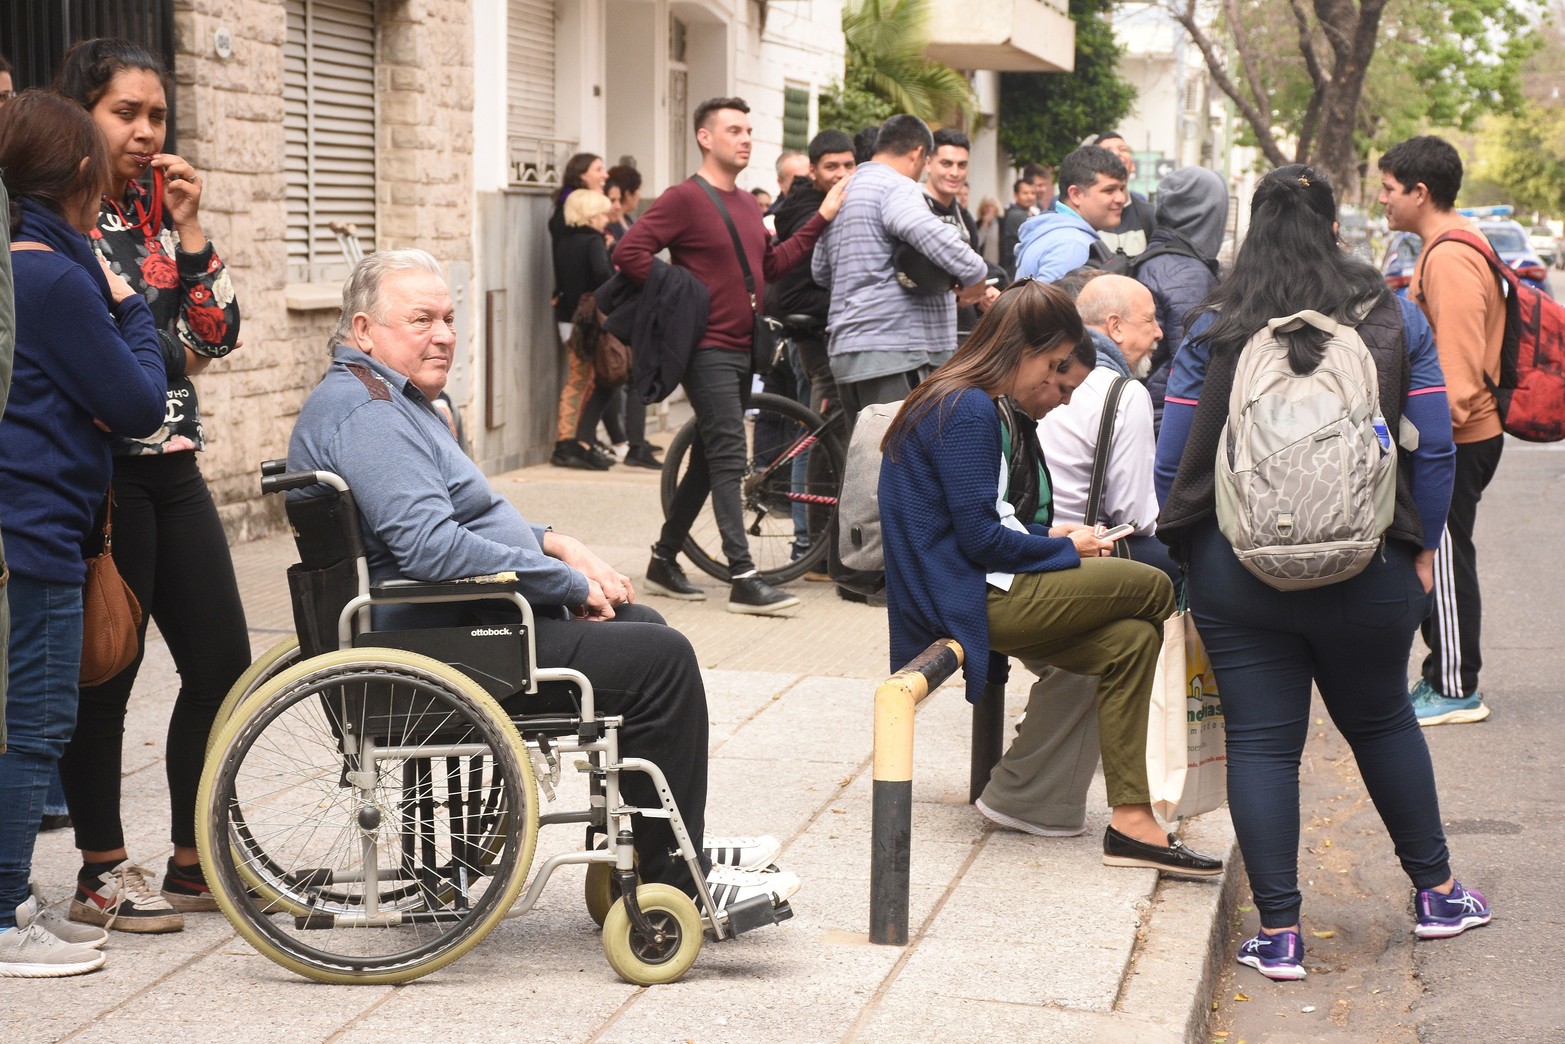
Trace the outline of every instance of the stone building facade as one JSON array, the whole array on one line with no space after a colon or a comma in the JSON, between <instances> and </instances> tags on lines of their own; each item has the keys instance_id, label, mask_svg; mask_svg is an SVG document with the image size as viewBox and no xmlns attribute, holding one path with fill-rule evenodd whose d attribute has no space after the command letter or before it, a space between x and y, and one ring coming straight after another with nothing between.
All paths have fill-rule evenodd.
<instances>
[{"instance_id":1,"label":"stone building facade","mask_svg":"<svg viewBox=\"0 0 1565 1044\"><path fill-rule=\"evenodd\" d=\"M344 261L325 270L338 278L300 279L288 269L288 147L284 87L289 21L305 5L281 0L182 0L176 4L176 102L182 154L205 175L204 227L232 271L243 311L242 348L197 377L209 442L201 464L232 536L241 539L279 524L280 505L261 500L257 483L259 461L284 454L296 411L327 363L327 343L337 316ZM374 25L374 179L375 247L424 246L447 264L471 266L473 237L471 4L464 0L365 0Z\"/></svg>"}]
</instances>

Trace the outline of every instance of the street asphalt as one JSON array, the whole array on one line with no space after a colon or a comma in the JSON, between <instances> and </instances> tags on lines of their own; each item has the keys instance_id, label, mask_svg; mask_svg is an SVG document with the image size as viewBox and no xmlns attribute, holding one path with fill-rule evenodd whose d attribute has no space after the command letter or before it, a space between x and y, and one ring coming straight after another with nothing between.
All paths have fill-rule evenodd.
<instances>
[{"instance_id":1,"label":"street asphalt","mask_svg":"<svg viewBox=\"0 0 1565 1044\"><path fill-rule=\"evenodd\" d=\"M705 948L687 977L673 985L637 989L614 976L583 907L580 869L558 873L531 914L506 921L462 960L421 980L398 986L327 986L304 980L256 953L218 913L190 915L183 933L159 936L113 935L103 971L71 979L0 981L0 1016L15 1041L365 1041L395 1039L582 1041L1135 1041L1139 1044L1203 1039L1234 898L1234 873L1206 881L1160 879L1154 871L1103 867L1100 846L1108 818L1100 774L1089 800L1089 831L1076 839L1046 839L994 830L967 803L970 714L957 686L946 686L923 704L917 716L909 944L892 948L868 943L872 708L874 688L888 668L884 610L840 602L827 584L794 583L803 604L785 620L728 614L718 582L696 575L711 597L703 604L642 596L691 638L706 676L711 722L709 824L713 832L772 832L786 843L778 862L803 878L792 921ZM623 571L639 579L660 519L657 473L625 469L588 473L537 467L497 476L494 484L529 516L584 539ZM170 850L163 738L178 678L154 628L126 727L124 792L125 828L132 857L160 874ZM279 535L233 548L257 653L292 630L283 571L294 559L290 537ZM40 836L35 879L58 905L67 900L77 863L68 830ZM1232 828L1222 811L1186 823L1182 833L1197 850L1230 855ZM579 829L544 828L539 857L579 844ZM1025 672L1017 669L1006 703L1013 720L1025 703ZM586 787L567 778L564 794L580 799Z\"/></svg>"}]
</instances>

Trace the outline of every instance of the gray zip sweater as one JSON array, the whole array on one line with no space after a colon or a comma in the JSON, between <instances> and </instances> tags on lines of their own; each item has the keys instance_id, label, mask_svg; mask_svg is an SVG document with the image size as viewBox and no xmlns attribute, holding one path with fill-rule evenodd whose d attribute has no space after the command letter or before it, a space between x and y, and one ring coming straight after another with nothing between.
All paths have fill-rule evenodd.
<instances>
[{"instance_id":1,"label":"gray zip sweater","mask_svg":"<svg viewBox=\"0 0 1565 1044\"><path fill-rule=\"evenodd\" d=\"M586 602L588 587L585 576L541 550L546 526L532 525L504 498L496 494L479 468L464 454L444 421L408 378L358 350L339 345L334 348L332 365L300 410L289 445L289 470L328 470L349 483L360 514L372 582L401 578L436 581L514 571L519 575L521 593L535 605L578 606Z\"/></svg>"}]
</instances>

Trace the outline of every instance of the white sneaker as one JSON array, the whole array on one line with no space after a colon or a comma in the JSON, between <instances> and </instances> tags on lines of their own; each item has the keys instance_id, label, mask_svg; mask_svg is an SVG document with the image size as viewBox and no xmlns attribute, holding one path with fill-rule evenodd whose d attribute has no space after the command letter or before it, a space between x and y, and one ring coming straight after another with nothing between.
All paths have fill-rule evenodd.
<instances>
[{"instance_id":1,"label":"white sneaker","mask_svg":"<svg viewBox=\"0 0 1565 1044\"><path fill-rule=\"evenodd\" d=\"M769 835L756 836L707 836L702 850L713 865L722 865L743 870L763 870L773 862L781 847L781 842Z\"/></svg>"},{"instance_id":2,"label":"white sneaker","mask_svg":"<svg viewBox=\"0 0 1565 1044\"><path fill-rule=\"evenodd\" d=\"M0 931L0 977L43 978L73 976L93 971L102 966L105 960L104 954L86 947L70 945L53 935L37 922L38 906L37 899L31 897L14 911L17 922L15 927Z\"/></svg>"},{"instance_id":3,"label":"white sneaker","mask_svg":"<svg viewBox=\"0 0 1565 1044\"><path fill-rule=\"evenodd\" d=\"M799 890L801 882L795 874L777 869L766 871L747 871L715 863L705 880L716 910L722 910L733 904L760 896L770 894L773 906L779 906Z\"/></svg>"},{"instance_id":4,"label":"white sneaker","mask_svg":"<svg viewBox=\"0 0 1565 1044\"><path fill-rule=\"evenodd\" d=\"M73 922L66 917L63 911L51 907L36 883L31 883L30 894L36 900L37 912L32 921L57 938L68 944L96 949L100 948L108 941L108 932L97 926Z\"/></svg>"}]
</instances>

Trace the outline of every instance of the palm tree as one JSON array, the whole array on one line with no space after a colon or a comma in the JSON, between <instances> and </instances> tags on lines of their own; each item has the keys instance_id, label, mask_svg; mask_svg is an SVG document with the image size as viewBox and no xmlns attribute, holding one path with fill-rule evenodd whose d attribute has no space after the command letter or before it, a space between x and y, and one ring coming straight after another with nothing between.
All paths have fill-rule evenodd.
<instances>
[{"instance_id":1,"label":"palm tree","mask_svg":"<svg viewBox=\"0 0 1565 1044\"><path fill-rule=\"evenodd\" d=\"M842 22L846 46L847 70L845 81L885 101L894 111L916 115L928 122L970 122L976 112L976 100L970 84L962 73L923 55L928 42L929 0L861 0L844 6Z\"/></svg>"}]
</instances>

